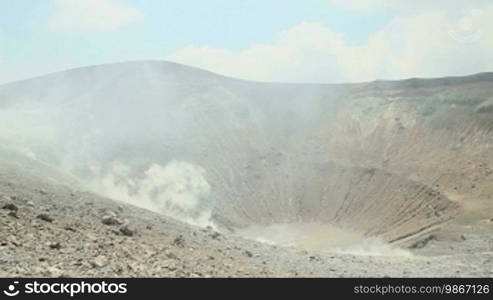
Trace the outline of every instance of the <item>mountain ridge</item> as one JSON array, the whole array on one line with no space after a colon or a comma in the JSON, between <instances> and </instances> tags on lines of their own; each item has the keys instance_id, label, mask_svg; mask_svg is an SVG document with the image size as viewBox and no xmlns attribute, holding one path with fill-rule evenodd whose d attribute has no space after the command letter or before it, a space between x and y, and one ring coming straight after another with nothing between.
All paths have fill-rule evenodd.
<instances>
[{"instance_id":1,"label":"mountain ridge","mask_svg":"<svg viewBox=\"0 0 493 300\"><path fill-rule=\"evenodd\" d=\"M369 81L346 82L330 83L293 82L271 81L263 81L251 80L224 75L202 68L192 66L165 60L134 60L128 61L114 62L76 67L58 71L52 72L10 82L1 83L0 86L9 85L38 79L74 72L88 71L92 69L111 68L111 67L124 66L128 67L142 65L159 65L174 68L174 71L181 69L182 71L197 72L227 79L260 84L317 85L365 85L372 84L376 85L393 83L398 84L405 85L410 82L419 82L436 81L445 83L450 82L470 79L470 81L488 81L493 80L493 71L489 72L482 72L470 74L449 76L431 77L416 77L396 79L376 79Z\"/></svg>"}]
</instances>

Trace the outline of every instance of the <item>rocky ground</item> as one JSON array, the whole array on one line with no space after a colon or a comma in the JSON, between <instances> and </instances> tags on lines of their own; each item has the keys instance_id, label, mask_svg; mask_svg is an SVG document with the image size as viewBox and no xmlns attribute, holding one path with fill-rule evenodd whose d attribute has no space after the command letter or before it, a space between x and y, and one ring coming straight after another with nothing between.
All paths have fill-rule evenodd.
<instances>
[{"instance_id":1,"label":"rocky ground","mask_svg":"<svg viewBox=\"0 0 493 300\"><path fill-rule=\"evenodd\" d=\"M432 277L436 276L469 277L493 277L493 236L474 229L459 235L455 233L438 233L416 245L408 256L375 256L312 252L298 249L277 247L248 240L235 236L216 232L211 229L194 227L173 220L164 216L119 202L104 198L77 188L28 175L9 168L1 168L0 177L0 276L5 277L94 277L309 277Z\"/></svg>"}]
</instances>

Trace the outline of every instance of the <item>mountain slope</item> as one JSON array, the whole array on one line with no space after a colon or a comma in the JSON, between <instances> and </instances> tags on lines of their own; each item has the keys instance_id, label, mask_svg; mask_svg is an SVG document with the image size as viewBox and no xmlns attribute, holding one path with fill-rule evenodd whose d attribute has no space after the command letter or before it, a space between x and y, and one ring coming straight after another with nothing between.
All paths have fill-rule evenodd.
<instances>
[{"instance_id":1,"label":"mountain slope","mask_svg":"<svg viewBox=\"0 0 493 300\"><path fill-rule=\"evenodd\" d=\"M396 82L378 82L341 85L262 83L232 79L173 63L151 61L114 64L83 68L0 86L0 140L5 148L22 153L37 161L60 168L76 177L82 184L98 193L199 225L211 224L221 229L234 231L254 225L265 226L295 222L328 224L391 242L410 244L450 221L488 227L484 221L493 215L492 154L493 116L487 108L493 91L493 75L484 73L467 77L436 79L413 79Z\"/></svg>"}]
</instances>

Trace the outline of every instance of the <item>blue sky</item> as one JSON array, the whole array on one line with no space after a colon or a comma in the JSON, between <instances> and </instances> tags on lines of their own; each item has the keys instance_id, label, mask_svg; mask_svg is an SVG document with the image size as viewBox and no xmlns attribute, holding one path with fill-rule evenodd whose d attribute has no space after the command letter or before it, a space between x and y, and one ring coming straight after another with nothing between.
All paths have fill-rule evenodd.
<instances>
[{"instance_id":1,"label":"blue sky","mask_svg":"<svg viewBox=\"0 0 493 300\"><path fill-rule=\"evenodd\" d=\"M437 76L493 70L491 55L492 50L491 27L492 7L486 0L461 1L455 0L416 1L390 0L272 0L268 1L252 0L235 1L221 0L196 1L188 0L15 0L0 0L0 83L12 81L74 67L120 61L146 59L165 59L204 68L227 75L257 80L276 81L307 81L330 82L371 80L378 78L398 78L414 76ZM434 46L425 53L421 48ZM473 56L465 61L464 56Z\"/></svg>"}]
</instances>

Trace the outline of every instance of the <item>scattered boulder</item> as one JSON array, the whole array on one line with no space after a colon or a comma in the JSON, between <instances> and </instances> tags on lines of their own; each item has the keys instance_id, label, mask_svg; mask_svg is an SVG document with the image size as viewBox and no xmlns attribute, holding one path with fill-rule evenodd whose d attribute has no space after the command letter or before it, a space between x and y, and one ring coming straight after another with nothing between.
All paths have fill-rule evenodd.
<instances>
[{"instance_id":1,"label":"scattered boulder","mask_svg":"<svg viewBox=\"0 0 493 300\"><path fill-rule=\"evenodd\" d=\"M102 223L109 226L116 226L124 224L122 223L124 222L117 217L118 216L112 215L106 215L102 217Z\"/></svg>"},{"instance_id":2,"label":"scattered boulder","mask_svg":"<svg viewBox=\"0 0 493 300\"><path fill-rule=\"evenodd\" d=\"M7 210L13 211L17 212L18 211L18 207L15 204L11 203L7 203L9 204L5 204L2 208L2 209Z\"/></svg>"},{"instance_id":3,"label":"scattered boulder","mask_svg":"<svg viewBox=\"0 0 493 300\"><path fill-rule=\"evenodd\" d=\"M99 255L90 262L93 267L96 268L101 268L107 265L108 263L108 259L107 257L103 255Z\"/></svg>"},{"instance_id":4,"label":"scattered boulder","mask_svg":"<svg viewBox=\"0 0 493 300\"><path fill-rule=\"evenodd\" d=\"M410 246L409 248L414 249L419 249L423 248L431 241L436 239L436 236L434 235L430 235L424 238L419 240Z\"/></svg>"},{"instance_id":5,"label":"scattered boulder","mask_svg":"<svg viewBox=\"0 0 493 300\"><path fill-rule=\"evenodd\" d=\"M167 260L166 260L162 262L161 263L162 267L170 271L176 271L177 269L177 262L175 260L171 259Z\"/></svg>"},{"instance_id":6,"label":"scattered boulder","mask_svg":"<svg viewBox=\"0 0 493 300\"><path fill-rule=\"evenodd\" d=\"M54 243L52 243L49 245L50 249L59 250L62 248L60 243L58 242Z\"/></svg>"},{"instance_id":7,"label":"scattered boulder","mask_svg":"<svg viewBox=\"0 0 493 300\"><path fill-rule=\"evenodd\" d=\"M172 252L171 252L167 250L165 252L166 257L170 259L179 260L178 256Z\"/></svg>"},{"instance_id":8,"label":"scattered boulder","mask_svg":"<svg viewBox=\"0 0 493 300\"><path fill-rule=\"evenodd\" d=\"M68 231L75 232L77 231L72 227L70 226L65 226L64 229Z\"/></svg>"},{"instance_id":9,"label":"scattered boulder","mask_svg":"<svg viewBox=\"0 0 493 300\"><path fill-rule=\"evenodd\" d=\"M18 239L14 236L12 235L7 238L8 242L11 242L9 243L16 247L22 246L22 243L18 241Z\"/></svg>"},{"instance_id":10,"label":"scattered boulder","mask_svg":"<svg viewBox=\"0 0 493 300\"><path fill-rule=\"evenodd\" d=\"M47 268L45 273L50 277L61 277L63 273L61 270L56 267L52 266L51 266Z\"/></svg>"},{"instance_id":11,"label":"scattered boulder","mask_svg":"<svg viewBox=\"0 0 493 300\"><path fill-rule=\"evenodd\" d=\"M134 230L132 230L127 226L122 226L119 230L123 235L131 237L132 236L135 234Z\"/></svg>"},{"instance_id":12,"label":"scattered boulder","mask_svg":"<svg viewBox=\"0 0 493 300\"><path fill-rule=\"evenodd\" d=\"M18 219L19 218L17 214L17 211L9 211L8 215L10 216Z\"/></svg>"},{"instance_id":13,"label":"scattered boulder","mask_svg":"<svg viewBox=\"0 0 493 300\"><path fill-rule=\"evenodd\" d=\"M219 239L221 235L219 232L214 232L209 236L213 239Z\"/></svg>"},{"instance_id":14,"label":"scattered boulder","mask_svg":"<svg viewBox=\"0 0 493 300\"><path fill-rule=\"evenodd\" d=\"M183 236L181 235L180 235L174 239L173 244L174 245L181 248L185 247L185 240Z\"/></svg>"},{"instance_id":15,"label":"scattered boulder","mask_svg":"<svg viewBox=\"0 0 493 300\"><path fill-rule=\"evenodd\" d=\"M51 223L55 220L49 215L45 213L43 213L38 215L37 214L37 218L44 221Z\"/></svg>"}]
</instances>

